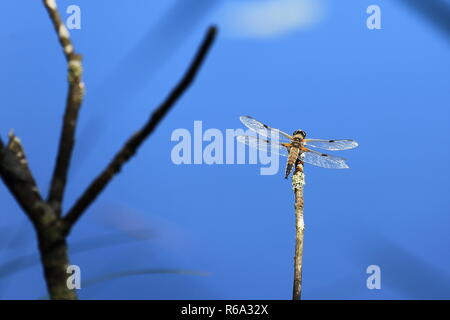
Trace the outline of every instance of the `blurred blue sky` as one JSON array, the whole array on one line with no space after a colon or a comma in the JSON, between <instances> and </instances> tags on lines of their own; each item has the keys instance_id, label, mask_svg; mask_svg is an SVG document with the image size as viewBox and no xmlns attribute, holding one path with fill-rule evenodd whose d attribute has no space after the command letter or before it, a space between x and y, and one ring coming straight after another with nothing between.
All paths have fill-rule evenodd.
<instances>
[{"instance_id":1,"label":"blurred blue sky","mask_svg":"<svg viewBox=\"0 0 450 320\"><path fill-rule=\"evenodd\" d=\"M282 19L264 19L264 10L252 1L144 1L71 0L58 2L62 15L69 4L81 6L82 29L71 32L76 49L84 55L86 96L81 115L74 161L65 204L66 210L134 130L140 126L183 74L209 24L216 23L220 30L218 39L194 84L137 154L78 224L70 238L73 250L77 241L115 232L121 233L135 226L150 228L151 239L71 255L72 263L80 265L85 280L110 272L147 268L177 268L209 272L208 276L162 274L130 277L89 286L80 290L80 299L291 299L293 271L294 233L293 196L290 183L280 175L259 176L259 165L174 165L171 161L171 132L178 128L193 129L193 120L203 120L203 128L240 128L239 116L248 114L288 133L300 127L316 138L354 138L361 146L338 154L348 158L351 170L330 170L306 166L305 212L304 299L450 299L450 221L449 118L450 82L449 35L401 1L322 1L314 8L309 1L298 0L258 1L263 5L293 6L291 10L277 10ZM54 162L66 92L65 61L46 13L39 1L1 1L0 6L0 60L2 64L0 75L0 129L3 139L12 127L25 145L31 167L42 190L47 191ZM35 234L4 185L0 183L0 265L16 257L36 252ZM39 265L0 279L0 298L34 299L46 293ZM382 267L382 290L366 289L366 268L373 263ZM366 8L375 3L382 9L382 30L366 29ZM293 13L299 2L312 13L307 18ZM253 5L256 15L247 13Z\"/></svg>"}]
</instances>

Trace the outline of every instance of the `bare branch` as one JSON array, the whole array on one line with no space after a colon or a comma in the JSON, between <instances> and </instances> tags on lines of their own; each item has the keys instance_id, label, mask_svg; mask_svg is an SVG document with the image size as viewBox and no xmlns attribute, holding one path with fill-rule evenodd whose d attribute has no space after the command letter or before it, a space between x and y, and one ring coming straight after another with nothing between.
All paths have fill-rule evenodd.
<instances>
[{"instance_id":1,"label":"bare branch","mask_svg":"<svg viewBox=\"0 0 450 320\"><path fill-rule=\"evenodd\" d=\"M43 0L44 4L47 10L56 32L60 43L63 49L68 65L68 76L69 88L67 97L66 106L56 162L53 174L48 198L48 202L58 216L61 214L61 208L69 169L75 142L75 134L79 111L84 95L84 84L82 81L82 69L81 56L75 53L68 31L61 19L58 12L55 0Z\"/></svg>"},{"instance_id":2,"label":"bare branch","mask_svg":"<svg viewBox=\"0 0 450 320\"><path fill-rule=\"evenodd\" d=\"M58 37L58 39L62 47L67 61L69 62L75 54L73 45L72 44L69 33L61 18L57 9L57 5L55 0L43 0L43 3L48 13Z\"/></svg>"},{"instance_id":3,"label":"bare branch","mask_svg":"<svg viewBox=\"0 0 450 320\"><path fill-rule=\"evenodd\" d=\"M75 223L121 169L124 164L133 156L142 144L154 130L168 112L193 81L210 48L214 41L217 31L215 26L209 28L207 33L195 57L185 75L162 104L154 111L148 121L142 128L129 138L129 139L104 170L89 186L64 218L68 231Z\"/></svg>"},{"instance_id":4,"label":"bare branch","mask_svg":"<svg viewBox=\"0 0 450 320\"><path fill-rule=\"evenodd\" d=\"M294 261L294 271L293 294L293 300L301 300L302 282L302 271L304 236L304 218L303 213L304 203L303 190L305 182L305 178L303 170L303 165L302 161L297 160L296 164L296 168L292 178L292 184L295 197L295 206L296 228L296 241Z\"/></svg>"}]
</instances>

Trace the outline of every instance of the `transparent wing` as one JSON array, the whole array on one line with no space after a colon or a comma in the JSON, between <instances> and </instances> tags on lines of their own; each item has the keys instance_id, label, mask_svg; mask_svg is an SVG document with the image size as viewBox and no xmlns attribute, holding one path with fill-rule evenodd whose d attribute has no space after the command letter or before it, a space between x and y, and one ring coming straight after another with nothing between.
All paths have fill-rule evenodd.
<instances>
[{"instance_id":1,"label":"transparent wing","mask_svg":"<svg viewBox=\"0 0 450 320\"><path fill-rule=\"evenodd\" d=\"M241 115L240 120L245 126L254 131L260 135L270 138L273 138L274 136L278 136L280 141L286 140L286 138L289 142L292 138L293 137L277 129L272 128L264 124L249 116L242 116Z\"/></svg>"},{"instance_id":2,"label":"transparent wing","mask_svg":"<svg viewBox=\"0 0 450 320\"><path fill-rule=\"evenodd\" d=\"M339 150L345 150L354 148L358 146L358 144L356 141L348 139L338 140L332 140L312 139L304 139L303 141L306 145L317 148L334 151Z\"/></svg>"},{"instance_id":3,"label":"transparent wing","mask_svg":"<svg viewBox=\"0 0 450 320\"><path fill-rule=\"evenodd\" d=\"M334 169L344 169L350 167L346 163L344 158L333 156L312 150L307 149L301 153L300 158L304 162L320 167Z\"/></svg>"},{"instance_id":4,"label":"transparent wing","mask_svg":"<svg viewBox=\"0 0 450 320\"><path fill-rule=\"evenodd\" d=\"M268 152L270 150L272 153L288 157L289 153L288 149L282 144L276 142L263 139L252 136L242 135L236 137L238 141L256 149Z\"/></svg>"}]
</instances>

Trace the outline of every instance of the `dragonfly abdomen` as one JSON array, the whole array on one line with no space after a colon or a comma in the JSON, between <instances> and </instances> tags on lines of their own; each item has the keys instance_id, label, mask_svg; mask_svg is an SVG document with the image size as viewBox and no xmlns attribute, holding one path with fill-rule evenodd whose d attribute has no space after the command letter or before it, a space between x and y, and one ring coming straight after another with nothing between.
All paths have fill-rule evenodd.
<instances>
[{"instance_id":1,"label":"dragonfly abdomen","mask_svg":"<svg viewBox=\"0 0 450 320\"><path fill-rule=\"evenodd\" d=\"M295 163L299 156L300 152L300 145L294 142L293 142L291 148L290 146L289 154L286 166L285 177L286 180L290 174Z\"/></svg>"}]
</instances>

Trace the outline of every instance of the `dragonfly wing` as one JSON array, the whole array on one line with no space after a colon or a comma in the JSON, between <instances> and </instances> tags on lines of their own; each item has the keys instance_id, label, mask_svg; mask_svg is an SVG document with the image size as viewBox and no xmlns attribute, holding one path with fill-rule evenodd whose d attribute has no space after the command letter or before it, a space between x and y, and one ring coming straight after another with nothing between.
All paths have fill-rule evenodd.
<instances>
[{"instance_id":1,"label":"dragonfly wing","mask_svg":"<svg viewBox=\"0 0 450 320\"><path fill-rule=\"evenodd\" d=\"M289 142L292 138L291 136L277 129L272 128L264 124L249 116L242 116L241 115L240 120L244 125L258 134L269 138L278 137L278 139L282 140L286 140L286 138Z\"/></svg>"},{"instance_id":2,"label":"dragonfly wing","mask_svg":"<svg viewBox=\"0 0 450 320\"><path fill-rule=\"evenodd\" d=\"M305 145L313 147L332 151L341 150L345 150L354 148L358 146L358 144L356 141L348 139L338 140L333 140L311 139L305 139L302 141L306 144Z\"/></svg>"},{"instance_id":3,"label":"dragonfly wing","mask_svg":"<svg viewBox=\"0 0 450 320\"><path fill-rule=\"evenodd\" d=\"M302 152L300 156L300 160L313 165L320 167L334 169L344 169L350 167L346 163L344 158L330 155L322 153L312 150L306 149L306 151Z\"/></svg>"},{"instance_id":4,"label":"dragonfly wing","mask_svg":"<svg viewBox=\"0 0 450 320\"><path fill-rule=\"evenodd\" d=\"M272 141L255 137L254 136L240 135L241 136L237 136L237 140L240 142L250 146L251 147L260 150L268 152L272 152L272 153L287 157L289 154L288 148L286 147L282 144Z\"/></svg>"}]
</instances>

